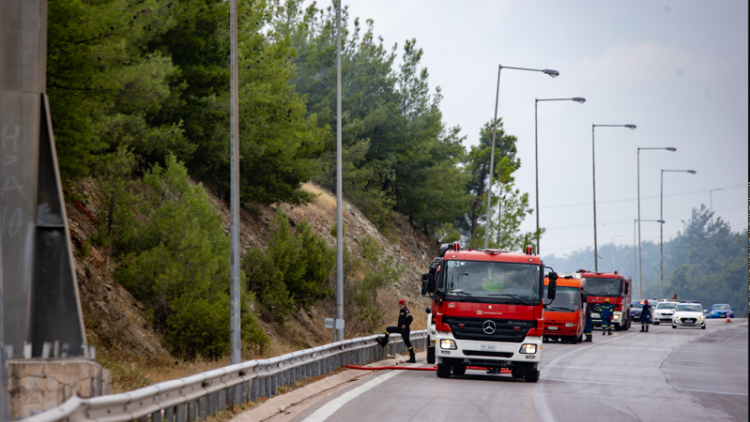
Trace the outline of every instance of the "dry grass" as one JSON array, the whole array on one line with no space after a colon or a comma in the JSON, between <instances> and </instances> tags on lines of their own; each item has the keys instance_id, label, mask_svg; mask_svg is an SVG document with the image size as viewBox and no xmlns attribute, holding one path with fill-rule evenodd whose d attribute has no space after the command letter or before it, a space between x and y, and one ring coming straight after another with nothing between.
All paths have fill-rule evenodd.
<instances>
[{"instance_id":1,"label":"dry grass","mask_svg":"<svg viewBox=\"0 0 750 422\"><path fill-rule=\"evenodd\" d=\"M302 185L301 190L316 195L316 199L310 205L321 211L329 213L335 212L337 203L336 202L336 198L329 192L312 183L309 182Z\"/></svg>"}]
</instances>

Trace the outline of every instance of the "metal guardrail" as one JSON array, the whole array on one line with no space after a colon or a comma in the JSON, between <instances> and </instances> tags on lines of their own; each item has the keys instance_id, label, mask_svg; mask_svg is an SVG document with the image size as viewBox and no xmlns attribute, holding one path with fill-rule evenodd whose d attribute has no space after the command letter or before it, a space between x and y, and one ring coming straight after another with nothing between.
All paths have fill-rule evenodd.
<instances>
[{"instance_id":1,"label":"metal guardrail","mask_svg":"<svg viewBox=\"0 0 750 422\"><path fill-rule=\"evenodd\" d=\"M25 422L163 422L193 422L202 420L234 405L277 395L278 389L312 378L328 374L346 365L359 365L384 359L390 354L399 354L407 351L400 334L392 334L386 350L375 341L382 335L375 335L348 340L291 353L269 359L253 360L209 371L181 379L163 382L129 392L86 399L74 397L59 406L21 420ZM409 333L413 347L426 348L427 330Z\"/></svg>"}]
</instances>

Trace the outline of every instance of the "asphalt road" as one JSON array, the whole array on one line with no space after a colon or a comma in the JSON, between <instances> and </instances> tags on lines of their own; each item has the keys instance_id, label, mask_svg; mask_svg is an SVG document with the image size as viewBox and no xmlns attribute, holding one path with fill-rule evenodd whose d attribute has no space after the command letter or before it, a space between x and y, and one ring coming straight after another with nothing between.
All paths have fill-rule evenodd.
<instances>
[{"instance_id":1,"label":"asphalt road","mask_svg":"<svg viewBox=\"0 0 750 422\"><path fill-rule=\"evenodd\" d=\"M537 384L514 379L507 375L487 375L482 371L468 371L466 375L439 380L434 372L386 371L373 373L310 402L284 417L284 412L270 421L290 420L295 422L338 421L445 421L458 422L481 421L686 421L748 421L748 319L736 319L730 324L720 320L710 320L707 329L673 329L668 325L652 326L649 333L640 333L635 326L627 332L613 332L613 336L603 336L598 331L594 333L594 342L574 345L545 342L541 378Z\"/></svg>"}]
</instances>

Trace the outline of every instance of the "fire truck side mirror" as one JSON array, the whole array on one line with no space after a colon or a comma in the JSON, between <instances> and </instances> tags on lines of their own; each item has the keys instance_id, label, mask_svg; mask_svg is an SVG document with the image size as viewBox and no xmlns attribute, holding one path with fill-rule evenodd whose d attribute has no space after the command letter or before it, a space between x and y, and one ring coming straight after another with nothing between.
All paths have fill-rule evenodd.
<instances>
[{"instance_id":1,"label":"fire truck side mirror","mask_svg":"<svg viewBox=\"0 0 750 422\"><path fill-rule=\"evenodd\" d=\"M624 292L626 294L630 293L629 292L629 283L625 283Z\"/></svg>"},{"instance_id":2,"label":"fire truck side mirror","mask_svg":"<svg viewBox=\"0 0 750 422\"><path fill-rule=\"evenodd\" d=\"M427 291L428 274L422 274L421 278L422 280L421 291L421 295L424 296L426 295Z\"/></svg>"},{"instance_id":3,"label":"fire truck side mirror","mask_svg":"<svg viewBox=\"0 0 750 422\"><path fill-rule=\"evenodd\" d=\"M587 301L587 294L585 293L583 293L581 299L583 303L586 303Z\"/></svg>"},{"instance_id":4,"label":"fire truck side mirror","mask_svg":"<svg viewBox=\"0 0 750 422\"><path fill-rule=\"evenodd\" d=\"M435 280L435 275L433 274L428 274L427 285L427 290L429 293L433 293L435 290L435 283L434 278Z\"/></svg>"},{"instance_id":5,"label":"fire truck side mirror","mask_svg":"<svg viewBox=\"0 0 750 422\"><path fill-rule=\"evenodd\" d=\"M556 287L557 274L553 272L550 272L548 276L549 280L548 289L547 299L554 300L556 296Z\"/></svg>"}]
</instances>

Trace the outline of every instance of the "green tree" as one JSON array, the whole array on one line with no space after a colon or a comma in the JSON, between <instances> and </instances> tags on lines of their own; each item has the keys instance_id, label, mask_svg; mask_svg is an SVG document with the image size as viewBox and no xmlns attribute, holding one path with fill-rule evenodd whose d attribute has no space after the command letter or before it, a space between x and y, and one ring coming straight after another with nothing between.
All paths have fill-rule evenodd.
<instances>
[{"instance_id":1,"label":"green tree","mask_svg":"<svg viewBox=\"0 0 750 422\"><path fill-rule=\"evenodd\" d=\"M150 308L153 328L158 332L164 334L168 349L179 356L194 357L200 354L216 358L228 352L229 324L229 239L224 231L223 224L201 185L193 185L189 182L186 168L171 154L166 160L166 167L155 166L145 174L139 197L141 218L135 223L118 231L118 240L123 256L117 275L118 280L137 298ZM250 296L244 299L242 322L243 337L252 341L259 347L264 347L268 342L249 307Z\"/></svg>"},{"instance_id":2,"label":"green tree","mask_svg":"<svg viewBox=\"0 0 750 422\"><path fill-rule=\"evenodd\" d=\"M691 217L688 221L683 220L683 230L672 240L675 244L667 258L675 270L669 277L665 293L672 292L682 299L697 300L707 307L715 303L729 303L741 314L747 314L745 290L746 282L745 278L747 245L745 241L746 233L733 233L729 225L720 218L714 218L714 214L703 204L700 209L693 209Z\"/></svg>"},{"instance_id":3,"label":"green tree","mask_svg":"<svg viewBox=\"0 0 750 422\"><path fill-rule=\"evenodd\" d=\"M297 224L294 230L290 229L289 221L279 207L271 226L271 238L265 251L255 248L248 251L242 261L242 268L246 275L248 289L257 295L260 304L264 306L273 320L281 324L300 307L306 309L333 293L327 285L327 280L335 264L335 249L328 246L322 238L312 232L312 227L305 221Z\"/></svg>"},{"instance_id":4,"label":"green tree","mask_svg":"<svg viewBox=\"0 0 750 422\"><path fill-rule=\"evenodd\" d=\"M480 218L486 214L487 186L489 179L492 144L492 122L487 122L480 132L479 146L472 146L464 162L464 172L468 177L466 188L473 198L468 213L465 218L460 218L455 225L470 238L476 234ZM493 175L493 186L503 185L514 181L512 175L520 166L520 161L517 157L516 136L508 135L504 132L502 118L498 118L496 125L495 153Z\"/></svg>"},{"instance_id":5,"label":"green tree","mask_svg":"<svg viewBox=\"0 0 750 422\"><path fill-rule=\"evenodd\" d=\"M180 124L149 125L146 120L147 115L158 111L169 96L168 81L179 72L169 57L148 49L148 40L172 27L178 18L171 4L154 0L134 2L123 0L104 0L93 2L80 0L52 1L48 6L48 27L47 86L57 145L58 160L63 176L67 178L90 174L92 164L100 159L100 155L114 151L118 145L126 144L137 154L161 154L170 149L188 156L193 148L184 141Z\"/></svg>"}]
</instances>

